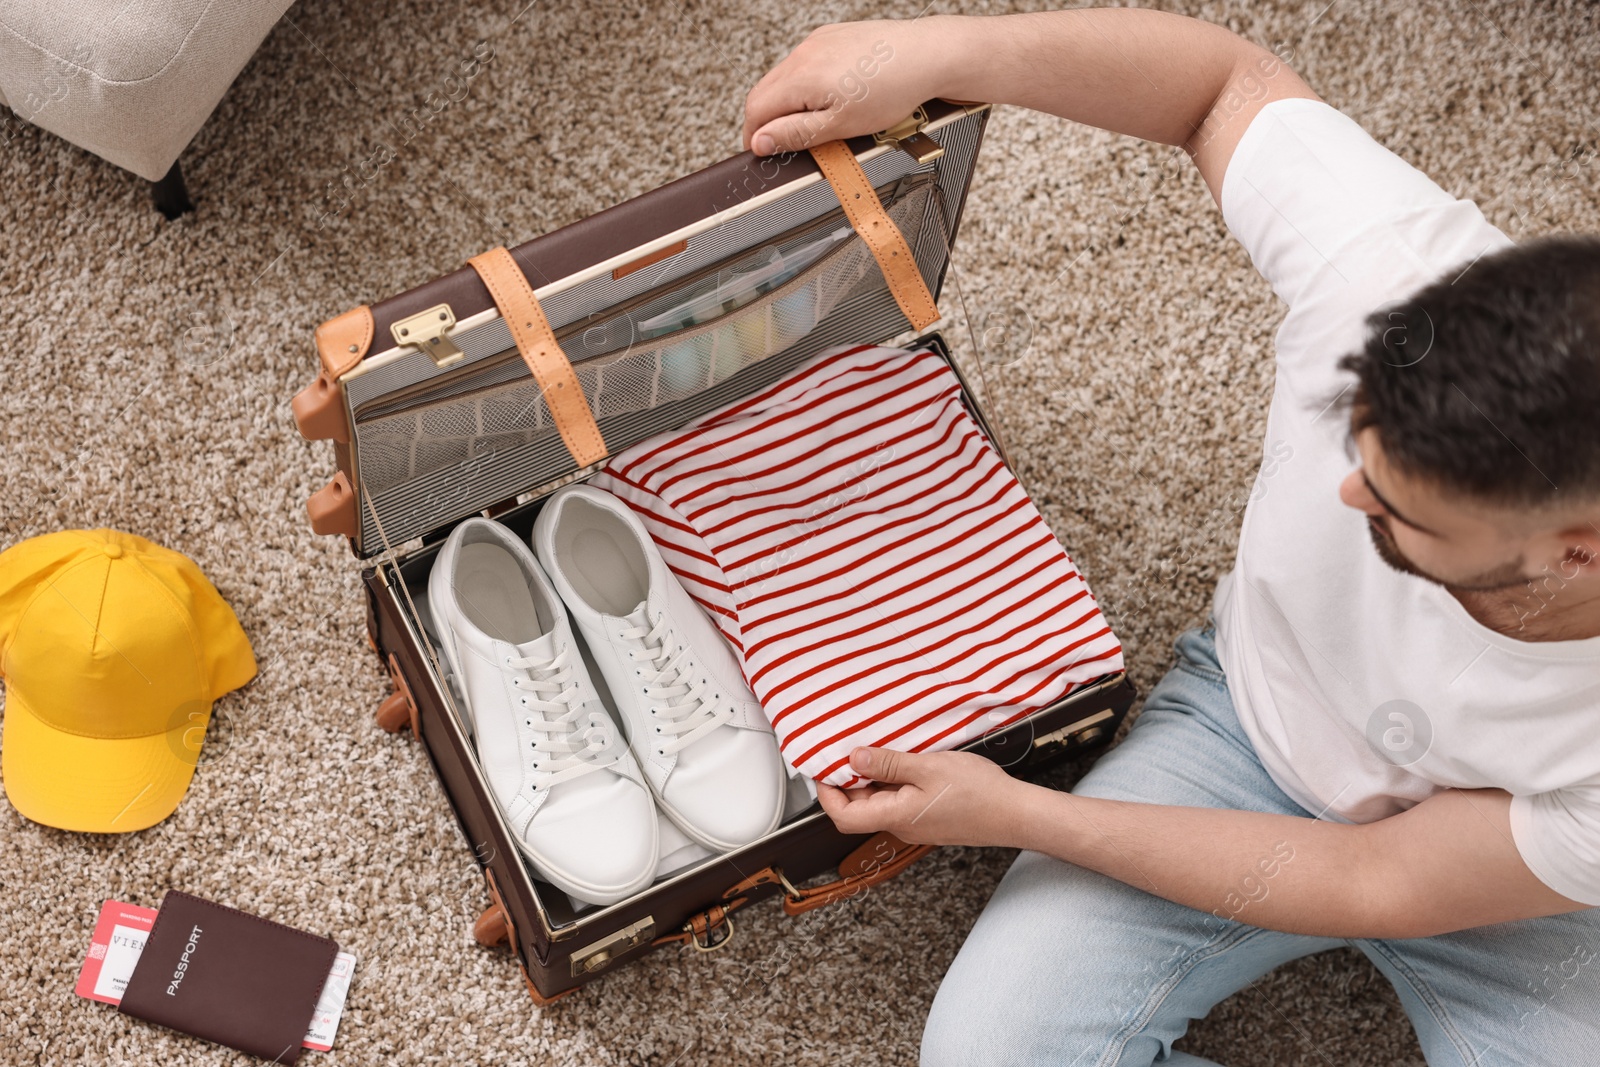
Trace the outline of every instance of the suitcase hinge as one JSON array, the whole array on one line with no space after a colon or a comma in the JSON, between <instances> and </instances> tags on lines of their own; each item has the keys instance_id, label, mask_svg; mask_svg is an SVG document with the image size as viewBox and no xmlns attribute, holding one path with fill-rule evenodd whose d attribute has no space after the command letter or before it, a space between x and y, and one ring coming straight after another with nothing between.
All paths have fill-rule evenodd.
<instances>
[{"instance_id":1,"label":"suitcase hinge","mask_svg":"<svg viewBox=\"0 0 1600 1067\"><path fill-rule=\"evenodd\" d=\"M391 331L398 346L416 347L431 358L439 368L443 368L456 364L465 358L465 354L447 337L457 321L449 304L441 304L391 324Z\"/></svg>"},{"instance_id":2,"label":"suitcase hinge","mask_svg":"<svg viewBox=\"0 0 1600 1067\"><path fill-rule=\"evenodd\" d=\"M886 130L873 135L876 142L905 151L920 164L928 164L944 155L944 148L923 132L929 120L924 108L919 106L910 116Z\"/></svg>"}]
</instances>

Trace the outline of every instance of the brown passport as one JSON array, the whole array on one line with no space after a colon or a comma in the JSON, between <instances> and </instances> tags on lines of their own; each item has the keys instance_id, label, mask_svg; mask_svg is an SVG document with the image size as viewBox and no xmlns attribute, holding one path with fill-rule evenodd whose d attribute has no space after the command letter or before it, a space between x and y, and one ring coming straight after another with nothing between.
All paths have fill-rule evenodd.
<instances>
[{"instance_id":1,"label":"brown passport","mask_svg":"<svg viewBox=\"0 0 1600 1067\"><path fill-rule=\"evenodd\" d=\"M295 1063L338 949L335 942L178 891L167 892L120 1003L121 1012L282 1064Z\"/></svg>"}]
</instances>

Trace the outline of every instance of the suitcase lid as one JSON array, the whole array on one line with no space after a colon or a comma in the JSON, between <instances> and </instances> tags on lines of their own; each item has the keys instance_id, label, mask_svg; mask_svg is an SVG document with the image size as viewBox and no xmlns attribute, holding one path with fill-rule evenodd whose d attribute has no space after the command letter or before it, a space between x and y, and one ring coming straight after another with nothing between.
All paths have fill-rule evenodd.
<instances>
[{"instance_id":1,"label":"suitcase lid","mask_svg":"<svg viewBox=\"0 0 1600 1067\"><path fill-rule=\"evenodd\" d=\"M574 372L612 455L775 380L820 350L842 343L883 343L912 327L863 241L851 231L837 195L808 151L761 158L745 152L511 249ZM322 373L295 400L295 417L305 437L335 440L339 473L308 505L316 532L345 534L361 559L436 540L468 515L497 512L556 488L587 471L573 460L480 272L466 266L407 292L339 316L316 331ZM935 299L940 294L990 106L934 100L888 132L845 141L910 248L918 271ZM742 305L741 285L758 294Z\"/></svg>"}]
</instances>

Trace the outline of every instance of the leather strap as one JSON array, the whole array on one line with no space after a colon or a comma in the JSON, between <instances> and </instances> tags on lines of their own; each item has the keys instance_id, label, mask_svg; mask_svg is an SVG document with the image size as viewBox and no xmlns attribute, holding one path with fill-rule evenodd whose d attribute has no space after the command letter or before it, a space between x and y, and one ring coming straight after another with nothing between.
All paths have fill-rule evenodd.
<instances>
[{"instance_id":1,"label":"leather strap","mask_svg":"<svg viewBox=\"0 0 1600 1067\"><path fill-rule=\"evenodd\" d=\"M557 341L527 279L507 249L501 246L468 260L484 282L507 325L520 354L540 388L567 449L580 468L601 461L607 454L607 447L573 369Z\"/></svg>"},{"instance_id":2,"label":"leather strap","mask_svg":"<svg viewBox=\"0 0 1600 1067\"><path fill-rule=\"evenodd\" d=\"M724 893L724 899L731 899L745 895L757 888L769 885L777 886L782 884L779 874L773 867L769 866L761 869L737 882Z\"/></svg>"},{"instance_id":3,"label":"leather strap","mask_svg":"<svg viewBox=\"0 0 1600 1067\"><path fill-rule=\"evenodd\" d=\"M655 938L651 945L662 946L670 943L689 944L700 944L727 923L732 912L749 902L747 897L738 897L712 906L704 911L696 913L677 931ZM723 942L719 941L715 947L719 947Z\"/></svg>"},{"instance_id":4,"label":"leather strap","mask_svg":"<svg viewBox=\"0 0 1600 1067\"><path fill-rule=\"evenodd\" d=\"M870 838L840 862L840 878L827 883L807 888L794 888L787 882L779 869L770 866L759 870L736 883L724 893L724 900L738 899L741 903L755 889L766 886L783 887L782 907L786 914L795 916L822 906L850 898L868 887L897 875L912 863L932 850L932 845L908 845L887 832L882 832Z\"/></svg>"},{"instance_id":5,"label":"leather strap","mask_svg":"<svg viewBox=\"0 0 1600 1067\"><path fill-rule=\"evenodd\" d=\"M799 889L794 896L784 895L781 907L788 916L796 916L822 906L848 899L877 883L896 876L912 863L933 850L929 845L901 845L889 858L862 871L819 886Z\"/></svg>"},{"instance_id":6,"label":"leather strap","mask_svg":"<svg viewBox=\"0 0 1600 1067\"><path fill-rule=\"evenodd\" d=\"M810 151L824 176L833 188L852 226L874 255L897 303L915 330L924 330L940 317L936 303L923 278L904 236L890 218L858 163L853 152L843 141L835 140L810 147Z\"/></svg>"}]
</instances>

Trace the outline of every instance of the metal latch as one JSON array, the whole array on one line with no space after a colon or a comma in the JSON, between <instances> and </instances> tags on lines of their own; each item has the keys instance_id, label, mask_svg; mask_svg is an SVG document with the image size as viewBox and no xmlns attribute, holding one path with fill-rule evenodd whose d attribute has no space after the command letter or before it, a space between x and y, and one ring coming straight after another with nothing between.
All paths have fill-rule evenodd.
<instances>
[{"instance_id":1,"label":"metal latch","mask_svg":"<svg viewBox=\"0 0 1600 1067\"><path fill-rule=\"evenodd\" d=\"M908 153L920 164L926 164L944 155L944 148L922 131L929 121L926 110L920 105L910 116L886 130L873 135L876 142L900 149Z\"/></svg>"},{"instance_id":2,"label":"metal latch","mask_svg":"<svg viewBox=\"0 0 1600 1067\"><path fill-rule=\"evenodd\" d=\"M650 940L654 931L653 916L647 916L599 941L575 950L571 958L571 972L573 977L578 977L601 969L618 956Z\"/></svg>"},{"instance_id":3,"label":"metal latch","mask_svg":"<svg viewBox=\"0 0 1600 1067\"><path fill-rule=\"evenodd\" d=\"M1113 718L1113 712L1107 709L1055 731L1035 738L1031 747L1037 749L1054 744L1070 744L1073 748L1093 743L1105 734L1107 728L1103 723L1107 720Z\"/></svg>"},{"instance_id":4,"label":"metal latch","mask_svg":"<svg viewBox=\"0 0 1600 1067\"><path fill-rule=\"evenodd\" d=\"M415 346L426 354L442 369L464 360L464 354L447 336L457 321L449 305L441 304L392 324L391 331L398 346Z\"/></svg>"}]
</instances>

